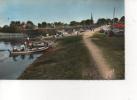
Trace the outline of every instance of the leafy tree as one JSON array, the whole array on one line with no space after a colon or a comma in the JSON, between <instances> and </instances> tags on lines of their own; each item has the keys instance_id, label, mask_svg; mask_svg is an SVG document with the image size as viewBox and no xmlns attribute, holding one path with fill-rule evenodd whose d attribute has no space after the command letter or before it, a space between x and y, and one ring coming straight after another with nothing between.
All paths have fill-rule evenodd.
<instances>
[{"instance_id":1,"label":"leafy tree","mask_svg":"<svg viewBox=\"0 0 137 100\"><path fill-rule=\"evenodd\" d=\"M47 23L47 27L52 27L52 23Z\"/></svg>"},{"instance_id":2,"label":"leafy tree","mask_svg":"<svg viewBox=\"0 0 137 100\"><path fill-rule=\"evenodd\" d=\"M9 26L8 25L4 25L2 29L1 28L2 32L9 32L10 30Z\"/></svg>"},{"instance_id":3,"label":"leafy tree","mask_svg":"<svg viewBox=\"0 0 137 100\"><path fill-rule=\"evenodd\" d=\"M38 28L41 28L42 26L39 22L38 24Z\"/></svg>"},{"instance_id":4,"label":"leafy tree","mask_svg":"<svg viewBox=\"0 0 137 100\"><path fill-rule=\"evenodd\" d=\"M34 25L32 21L27 21L27 24Z\"/></svg>"},{"instance_id":5,"label":"leafy tree","mask_svg":"<svg viewBox=\"0 0 137 100\"><path fill-rule=\"evenodd\" d=\"M80 25L85 25L85 20L82 20L80 23Z\"/></svg>"},{"instance_id":6,"label":"leafy tree","mask_svg":"<svg viewBox=\"0 0 137 100\"><path fill-rule=\"evenodd\" d=\"M119 19L117 18L116 18L112 19L112 23L114 19L114 23L118 23Z\"/></svg>"},{"instance_id":7,"label":"leafy tree","mask_svg":"<svg viewBox=\"0 0 137 100\"><path fill-rule=\"evenodd\" d=\"M101 19L98 19L97 23L98 25L102 25L107 24L107 20L103 18L99 18Z\"/></svg>"},{"instance_id":8,"label":"leafy tree","mask_svg":"<svg viewBox=\"0 0 137 100\"><path fill-rule=\"evenodd\" d=\"M122 16L119 21L119 22L124 23L125 23L125 16Z\"/></svg>"},{"instance_id":9,"label":"leafy tree","mask_svg":"<svg viewBox=\"0 0 137 100\"><path fill-rule=\"evenodd\" d=\"M27 21L26 28L27 29L33 29L34 27L34 25L32 21Z\"/></svg>"},{"instance_id":10,"label":"leafy tree","mask_svg":"<svg viewBox=\"0 0 137 100\"><path fill-rule=\"evenodd\" d=\"M54 22L54 25L58 27L59 25L59 27L64 25L64 23L60 22Z\"/></svg>"},{"instance_id":11,"label":"leafy tree","mask_svg":"<svg viewBox=\"0 0 137 100\"><path fill-rule=\"evenodd\" d=\"M10 32L14 33L19 32L21 31L20 27L21 29L21 22L19 21L11 21L9 28Z\"/></svg>"},{"instance_id":12,"label":"leafy tree","mask_svg":"<svg viewBox=\"0 0 137 100\"><path fill-rule=\"evenodd\" d=\"M87 19L86 21L85 19L85 24L88 25L89 25L93 24L93 20Z\"/></svg>"},{"instance_id":13,"label":"leafy tree","mask_svg":"<svg viewBox=\"0 0 137 100\"><path fill-rule=\"evenodd\" d=\"M79 25L79 22L73 21L71 21L70 24L70 26L75 26Z\"/></svg>"},{"instance_id":14,"label":"leafy tree","mask_svg":"<svg viewBox=\"0 0 137 100\"><path fill-rule=\"evenodd\" d=\"M112 20L110 19L106 19L106 23L108 24L112 24Z\"/></svg>"},{"instance_id":15,"label":"leafy tree","mask_svg":"<svg viewBox=\"0 0 137 100\"><path fill-rule=\"evenodd\" d=\"M47 27L47 23L46 22L42 22L41 27L43 28Z\"/></svg>"},{"instance_id":16,"label":"leafy tree","mask_svg":"<svg viewBox=\"0 0 137 100\"><path fill-rule=\"evenodd\" d=\"M82 20L81 22L85 25L89 25L90 24L90 20L88 19L86 20Z\"/></svg>"},{"instance_id":17,"label":"leafy tree","mask_svg":"<svg viewBox=\"0 0 137 100\"><path fill-rule=\"evenodd\" d=\"M89 19L85 20L83 20L79 23L82 25L89 25L93 24L93 20Z\"/></svg>"}]
</instances>

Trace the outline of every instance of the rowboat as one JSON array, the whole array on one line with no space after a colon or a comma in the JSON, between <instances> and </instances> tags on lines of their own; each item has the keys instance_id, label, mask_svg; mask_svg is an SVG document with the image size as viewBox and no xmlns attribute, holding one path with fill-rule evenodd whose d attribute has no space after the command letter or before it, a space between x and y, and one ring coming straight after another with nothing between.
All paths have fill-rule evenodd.
<instances>
[{"instance_id":1,"label":"rowboat","mask_svg":"<svg viewBox=\"0 0 137 100\"><path fill-rule=\"evenodd\" d=\"M38 48L28 49L24 51L10 51L10 55L23 55L35 53L44 51L50 48L48 47L40 47Z\"/></svg>"},{"instance_id":2,"label":"rowboat","mask_svg":"<svg viewBox=\"0 0 137 100\"><path fill-rule=\"evenodd\" d=\"M46 44L42 42L43 43L35 42L33 43L33 47L42 47L46 45Z\"/></svg>"}]
</instances>

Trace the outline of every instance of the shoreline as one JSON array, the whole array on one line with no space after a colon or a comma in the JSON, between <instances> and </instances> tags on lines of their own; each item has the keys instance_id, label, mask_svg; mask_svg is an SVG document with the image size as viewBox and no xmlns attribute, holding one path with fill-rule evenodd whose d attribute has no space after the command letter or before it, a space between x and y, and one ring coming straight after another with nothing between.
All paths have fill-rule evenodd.
<instances>
[{"instance_id":1,"label":"shoreline","mask_svg":"<svg viewBox=\"0 0 137 100\"><path fill-rule=\"evenodd\" d=\"M34 65L40 62L39 59L40 59L45 55L48 53L52 52L53 51L52 48L48 48L50 49L48 50L43 53L41 54L43 55L41 55L35 59L32 63L27 66L25 70L21 73L17 79L19 79L20 81L20 79L23 75L25 72L26 71L30 69L30 67L36 66ZM22 80L22 79L21 78L21 80Z\"/></svg>"},{"instance_id":2,"label":"shoreline","mask_svg":"<svg viewBox=\"0 0 137 100\"><path fill-rule=\"evenodd\" d=\"M83 36L70 36L72 37L67 37L57 40L57 48L50 49L49 51L44 53L39 57L31 64L27 67L25 71L17 78L20 80L59 80L97 80L102 79L98 71L95 66L96 66L92 59L90 60L89 52L88 51L83 42L82 37Z\"/></svg>"}]
</instances>

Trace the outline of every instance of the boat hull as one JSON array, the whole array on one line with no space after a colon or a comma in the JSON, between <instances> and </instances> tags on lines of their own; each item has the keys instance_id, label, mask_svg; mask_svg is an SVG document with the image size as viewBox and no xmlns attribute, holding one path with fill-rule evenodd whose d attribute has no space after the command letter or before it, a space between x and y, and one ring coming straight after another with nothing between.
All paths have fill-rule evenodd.
<instances>
[{"instance_id":1,"label":"boat hull","mask_svg":"<svg viewBox=\"0 0 137 100\"><path fill-rule=\"evenodd\" d=\"M39 48L35 48L30 50L22 51L18 51L16 52L10 51L10 55L23 55L35 53L44 51L50 48L48 47L43 47Z\"/></svg>"}]
</instances>

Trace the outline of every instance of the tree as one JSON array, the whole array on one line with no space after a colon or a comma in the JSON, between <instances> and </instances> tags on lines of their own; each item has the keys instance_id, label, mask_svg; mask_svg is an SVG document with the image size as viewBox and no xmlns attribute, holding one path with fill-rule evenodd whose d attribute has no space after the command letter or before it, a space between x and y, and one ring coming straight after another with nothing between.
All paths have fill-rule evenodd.
<instances>
[{"instance_id":1,"label":"tree","mask_svg":"<svg viewBox=\"0 0 137 100\"><path fill-rule=\"evenodd\" d=\"M34 25L32 21L27 21L26 28L27 29L33 29L35 25Z\"/></svg>"},{"instance_id":2,"label":"tree","mask_svg":"<svg viewBox=\"0 0 137 100\"><path fill-rule=\"evenodd\" d=\"M80 23L80 25L85 25L85 20L82 20Z\"/></svg>"},{"instance_id":3,"label":"tree","mask_svg":"<svg viewBox=\"0 0 137 100\"><path fill-rule=\"evenodd\" d=\"M116 18L112 19L112 23L114 19L114 23L118 23L119 19L117 18Z\"/></svg>"},{"instance_id":4,"label":"tree","mask_svg":"<svg viewBox=\"0 0 137 100\"><path fill-rule=\"evenodd\" d=\"M21 29L21 22L19 21L11 21L9 28L10 32L14 33L19 32L21 31L20 27Z\"/></svg>"},{"instance_id":5,"label":"tree","mask_svg":"<svg viewBox=\"0 0 137 100\"><path fill-rule=\"evenodd\" d=\"M10 29L8 25L4 25L2 29L1 28L2 32L6 32L6 33L10 31Z\"/></svg>"},{"instance_id":6,"label":"tree","mask_svg":"<svg viewBox=\"0 0 137 100\"><path fill-rule=\"evenodd\" d=\"M125 23L125 16L122 16L119 21L121 23Z\"/></svg>"},{"instance_id":7,"label":"tree","mask_svg":"<svg viewBox=\"0 0 137 100\"><path fill-rule=\"evenodd\" d=\"M107 20L103 18L99 18L101 19L98 19L97 24L99 25L103 25L107 24Z\"/></svg>"},{"instance_id":8,"label":"tree","mask_svg":"<svg viewBox=\"0 0 137 100\"><path fill-rule=\"evenodd\" d=\"M42 22L41 27L43 28L47 27L47 23L46 22Z\"/></svg>"},{"instance_id":9,"label":"tree","mask_svg":"<svg viewBox=\"0 0 137 100\"><path fill-rule=\"evenodd\" d=\"M91 20L87 19L86 21L85 19L85 23L86 25L90 25L91 24Z\"/></svg>"},{"instance_id":10,"label":"tree","mask_svg":"<svg viewBox=\"0 0 137 100\"><path fill-rule=\"evenodd\" d=\"M47 27L52 27L52 23L47 23Z\"/></svg>"},{"instance_id":11,"label":"tree","mask_svg":"<svg viewBox=\"0 0 137 100\"><path fill-rule=\"evenodd\" d=\"M93 20L89 19L85 20L83 20L79 23L82 25L89 25L93 24Z\"/></svg>"},{"instance_id":12,"label":"tree","mask_svg":"<svg viewBox=\"0 0 137 100\"><path fill-rule=\"evenodd\" d=\"M64 25L64 23L60 22L54 22L54 25L58 27L60 27Z\"/></svg>"},{"instance_id":13,"label":"tree","mask_svg":"<svg viewBox=\"0 0 137 100\"><path fill-rule=\"evenodd\" d=\"M34 25L32 21L27 21L27 24Z\"/></svg>"},{"instance_id":14,"label":"tree","mask_svg":"<svg viewBox=\"0 0 137 100\"><path fill-rule=\"evenodd\" d=\"M70 24L70 26L75 26L79 25L79 22L73 21L71 21Z\"/></svg>"},{"instance_id":15,"label":"tree","mask_svg":"<svg viewBox=\"0 0 137 100\"><path fill-rule=\"evenodd\" d=\"M38 24L38 28L41 28L42 26L39 22Z\"/></svg>"},{"instance_id":16,"label":"tree","mask_svg":"<svg viewBox=\"0 0 137 100\"><path fill-rule=\"evenodd\" d=\"M112 20L110 19L106 19L106 23L108 24L112 24Z\"/></svg>"},{"instance_id":17,"label":"tree","mask_svg":"<svg viewBox=\"0 0 137 100\"><path fill-rule=\"evenodd\" d=\"M20 26L21 24L21 22L19 21L17 21L15 22L16 26Z\"/></svg>"}]
</instances>

